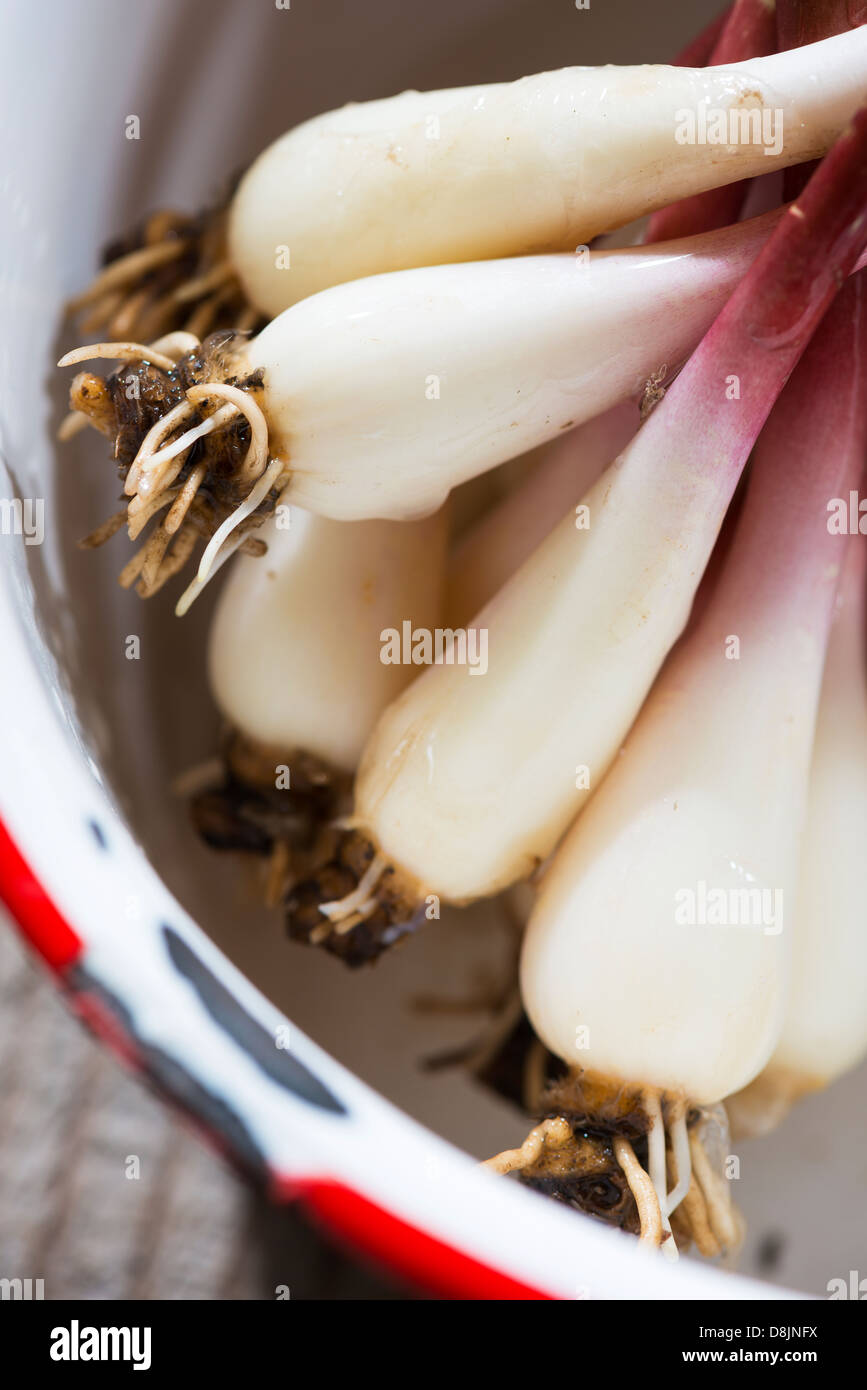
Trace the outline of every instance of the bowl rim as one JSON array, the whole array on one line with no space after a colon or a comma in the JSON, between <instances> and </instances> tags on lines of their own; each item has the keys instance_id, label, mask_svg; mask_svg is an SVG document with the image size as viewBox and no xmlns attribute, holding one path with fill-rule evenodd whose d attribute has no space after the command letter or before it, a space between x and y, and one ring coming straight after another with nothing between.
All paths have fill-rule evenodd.
<instances>
[{"instance_id":1,"label":"bowl rim","mask_svg":"<svg viewBox=\"0 0 867 1390\"><path fill-rule=\"evenodd\" d=\"M313 1215L343 1239L433 1294L455 1299L775 1299L806 1296L695 1262L651 1260L635 1241L482 1170L474 1160L405 1114L316 1045L254 986L174 899L117 812L60 694L64 684L39 636L32 591L20 582L7 548L0 581L0 638L8 673L0 688L0 896L25 938L51 970L77 1017L128 1066L186 1117L227 1160L261 1184L275 1202L299 1198Z\"/></svg>"}]
</instances>

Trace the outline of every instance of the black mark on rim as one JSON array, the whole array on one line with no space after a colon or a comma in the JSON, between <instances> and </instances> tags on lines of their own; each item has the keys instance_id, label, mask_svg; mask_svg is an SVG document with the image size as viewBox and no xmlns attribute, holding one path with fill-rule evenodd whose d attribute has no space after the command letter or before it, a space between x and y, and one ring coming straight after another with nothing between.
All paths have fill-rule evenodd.
<instances>
[{"instance_id":1,"label":"black mark on rim","mask_svg":"<svg viewBox=\"0 0 867 1390\"><path fill-rule=\"evenodd\" d=\"M66 982L73 994L95 1001L118 1020L125 1035L134 1043L138 1059L146 1068L146 1077L152 1088L174 1105L195 1116L220 1143L221 1147L240 1170L261 1181L269 1178L269 1167L264 1155L242 1118L223 1097L210 1090L173 1056L141 1038L126 1005L94 976L79 966L67 974Z\"/></svg>"},{"instance_id":2,"label":"black mark on rim","mask_svg":"<svg viewBox=\"0 0 867 1390\"><path fill-rule=\"evenodd\" d=\"M162 930L173 965L194 987L206 1010L218 1025L234 1039L265 1073L269 1078L302 1100L334 1114L348 1114L346 1106L290 1051L278 1047L274 1036L250 1015L172 927L163 923Z\"/></svg>"},{"instance_id":3,"label":"black mark on rim","mask_svg":"<svg viewBox=\"0 0 867 1390\"><path fill-rule=\"evenodd\" d=\"M99 848L105 851L109 849L108 839L101 825L97 820L92 818L87 823L89 829Z\"/></svg>"}]
</instances>

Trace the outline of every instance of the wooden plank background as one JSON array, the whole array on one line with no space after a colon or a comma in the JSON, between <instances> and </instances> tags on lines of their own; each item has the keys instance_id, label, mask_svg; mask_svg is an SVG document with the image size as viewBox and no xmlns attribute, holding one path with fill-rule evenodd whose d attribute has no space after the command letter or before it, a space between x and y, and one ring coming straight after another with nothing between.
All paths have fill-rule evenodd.
<instances>
[{"instance_id":1,"label":"wooden plank background","mask_svg":"<svg viewBox=\"0 0 867 1390\"><path fill-rule=\"evenodd\" d=\"M29 956L7 919L0 917L0 1278L44 1278L46 1299L198 1300L271 1299L279 1285L287 1285L292 1299L401 1299L413 1295L346 1257L310 1227L295 1209L270 1207L88 1035L70 1012L43 970Z\"/></svg>"}]
</instances>

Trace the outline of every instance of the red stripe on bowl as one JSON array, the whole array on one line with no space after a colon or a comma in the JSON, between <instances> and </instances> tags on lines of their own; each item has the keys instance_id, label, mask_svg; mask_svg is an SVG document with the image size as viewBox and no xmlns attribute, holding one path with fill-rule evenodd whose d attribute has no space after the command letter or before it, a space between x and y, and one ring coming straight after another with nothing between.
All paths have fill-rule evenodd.
<instances>
[{"instance_id":1,"label":"red stripe on bowl","mask_svg":"<svg viewBox=\"0 0 867 1390\"><path fill-rule=\"evenodd\" d=\"M63 971L81 955L84 943L61 915L24 859L4 825L0 820L0 898L31 943L53 969Z\"/></svg>"},{"instance_id":2,"label":"red stripe on bowl","mask_svg":"<svg viewBox=\"0 0 867 1390\"><path fill-rule=\"evenodd\" d=\"M332 1231L345 1238L357 1249L371 1256L424 1289L450 1299L479 1301L548 1300L551 1296L520 1282L410 1224L339 1182L315 1179L282 1179L275 1176L274 1195L286 1198L300 1197L311 1212Z\"/></svg>"},{"instance_id":3,"label":"red stripe on bowl","mask_svg":"<svg viewBox=\"0 0 867 1390\"><path fill-rule=\"evenodd\" d=\"M271 1196L279 1200L300 1197L315 1216L334 1233L424 1289L451 1299L480 1301L543 1300L549 1296L506 1275L399 1218L343 1184L323 1179L284 1179L276 1174L271 1185ZM4 824L0 820L0 898L36 950L55 971L63 972L81 956L85 943L62 916L19 851ZM94 1031L129 1063L136 1063L135 1049L116 1027L104 1028L84 997L77 1001L78 1012Z\"/></svg>"}]
</instances>

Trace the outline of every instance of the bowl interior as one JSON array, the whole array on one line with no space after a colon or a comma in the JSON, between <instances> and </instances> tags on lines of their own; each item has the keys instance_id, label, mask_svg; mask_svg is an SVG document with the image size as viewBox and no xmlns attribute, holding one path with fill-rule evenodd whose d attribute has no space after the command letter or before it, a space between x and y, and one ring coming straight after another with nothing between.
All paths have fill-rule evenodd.
<instances>
[{"instance_id":1,"label":"bowl interior","mask_svg":"<svg viewBox=\"0 0 867 1390\"><path fill-rule=\"evenodd\" d=\"M77 736L129 826L171 891L229 957L308 1034L409 1113L479 1157L520 1141L522 1115L474 1083L462 1067L424 1068L421 1060L459 1048L482 1032L484 1014L427 1010L423 998L461 999L505 979L514 942L505 914L486 908L449 915L372 970L352 973L327 956L286 943L278 916L258 907L251 879L198 843L170 786L175 777L213 752L218 724L205 681L203 656L213 590L181 622L172 617L172 592L144 604L115 584L127 550L123 535L98 552L81 553L74 543L114 509L118 483L104 449L92 434L57 450L50 440L64 410L64 383L51 364L74 340L60 313L63 299L86 282L102 244L156 205L199 208L268 141L299 120L345 101L473 81L501 80L569 62L664 61L719 8L714 0L655 9L633 0L582 10L563 2L481 0L424 7L422 22L408 24L400 1L252 9L227 0L208 5L206 26L195 3L131 7L120 28L108 0L79 0L74 25L93 40L68 63L72 19L59 19L45 32L20 10L11 20L17 67L41 72L39 108L19 111L6 189L10 214L2 231L8 320L0 345L2 451L17 495L46 498L45 544L4 551L16 573L33 649ZM740 1269L822 1295L829 1279L857 1267L865 1236L864 1161L851 1139L854 1112L862 1112L867 1073L863 1070L805 1104L771 1138L737 1146L742 1170L735 1194L750 1224ZM125 138L128 116L139 116L140 139ZM127 659L131 635L140 637L140 657Z\"/></svg>"}]
</instances>

